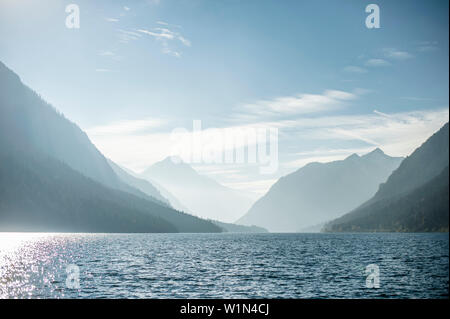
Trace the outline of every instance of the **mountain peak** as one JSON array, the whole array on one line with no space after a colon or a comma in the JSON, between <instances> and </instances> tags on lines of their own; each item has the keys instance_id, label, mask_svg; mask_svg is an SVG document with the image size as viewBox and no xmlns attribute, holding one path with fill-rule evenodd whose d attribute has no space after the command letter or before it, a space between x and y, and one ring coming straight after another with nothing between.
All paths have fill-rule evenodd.
<instances>
[{"instance_id":1,"label":"mountain peak","mask_svg":"<svg viewBox=\"0 0 450 319\"><path fill-rule=\"evenodd\" d=\"M405 159L401 163L379 187L375 195L357 208L333 221L326 226L327 231L373 232L378 231L406 231L415 232L448 230L448 177L449 155L449 134L448 123L427 139L424 143ZM367 162L372 163L389 160L390 156L376 156L376 160ZM366 155L380 154L381 150L377 149ZM396 156L396 160L402 159Z\"/></svg>"},{"instance_id":2,"label":"mountain peak","mask_svg":"<svg viewBox=\"0 0 450 319\"><path fill-rule=\"evenodd\" d=\"M372 158L387 157L387 155L378 147L372 151L364 155L363 158Z\"/></svg>"},{"instance_id":3,"label":"mountain peak","mask_svg":"<svg viewBox=\"0 0 450 319\"><path fill-rule=\"evenodd\" d=\"M155 163L140 175L161 185L166 189L185 206L187 210L204 217L225 222L233 222L246 213L250 207L253 201L242 192L227 187L219 183L214 179L198 173L191 165L185 162L176 163L176 158L167 157L161 161Z\"/></svg>"},{"instance_id":4,"label":"mountain peak","mask_svg":"<svg viewBox=\"0 0 450 319\"><path fill-rule=\"evenodd\" d=\"M168 156L161 161L160 162L168 164L180 164L184 163L180 157L176 156Z\"/></svg>"},{"instance_id":5,"label":"mountain peak","mask_svg":"<svg viewBox=\"0 0 450 319\"><path fill-rule=\"evenodd\" d=\"M154 164L153 165L153 166L171 168L179 169L190 170L194 171L194 169L187 163L183 161L180 157L176 156L169 156Z\"/></svg>"},{"instance_id":6,"label":"mountain peak","mask_svg":"<svg viewBox=\"0 0 450 319\"><path fill-rule=\"evenodd\" d=\"M345 159L346 160L350 160L359 159L360 157L358 154L354 153L352 154Z\"/></svg>"},{"instance_id":7,"label":"mountain peak","mask_svg":"<svg viewBox=\"0 0 450 319\"><path fill-rule=\"evenodd\" d=\"M274 232L295 232L310 226L318 225L328 220L339 217L345 211L350 211L374 195L379 187L400 164L400 159L377 154L384 154L379 150L375 150L369 158L365 158L357 154L353 154L341 160L304 167L278 180L270 190L254 204L248 212L237 222L246 225L258 225ZM323 201L324 195L329 200Z\"/></svg>"},{"instance_id":8,"label":"mountain peak","mask_svg":"<svg viewBox=\"0 0 450 319\"><path fill-rule=\"evenodd\" d=\"M378 147L376 148L371 152L368 154L381 154L385 155L385 153Z\"/></svg>"},{"instance_id":9,"label":"mountain peak","mask_svg":"<svg viewBox=\"0 0 450 319\"><path fill-rule=\"evenodd\" d=\"M142 172L141 175L149 177L149 178L154 177L154 173L158 174L162 172L167 172L164 174L173 174L181 176L195 176L199 174L188 164L184 162L181 158L174 156L175 157L169 156L162 160L155 163Z\"/></svg>"}]
</instances>

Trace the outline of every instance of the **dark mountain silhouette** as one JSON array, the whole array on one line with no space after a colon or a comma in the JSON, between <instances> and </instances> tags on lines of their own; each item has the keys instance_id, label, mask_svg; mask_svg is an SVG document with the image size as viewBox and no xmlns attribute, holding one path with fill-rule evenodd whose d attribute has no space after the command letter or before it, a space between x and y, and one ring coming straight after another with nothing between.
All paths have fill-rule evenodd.
<instances>
[{"instance_id":1,"label":"dark mountain silhouette","mask_svg":"<svg viewBox=\"0 0 450 319\"><path fill-rule=\"evenodd\" d=\"M239 192L224 186L213 180L196 172L191 166L184 162L174 163L170 157L162 161L155 163L141 174L142 177L161 185L177 198L189 211L201 217L226 222L232 222L247 211L251 204L252 200Z\"/></svg>"},{"instance_id":2,"label":"dark mountain silhouette","mask_svg":"<svg viewBox=\"0 0 450 319\"><path fill-rule=\"evenodd\" d=\"M0 104L0 142L4 145L9 145L19 150L31 151L35 150L61 161L82 174L109 187L125 191L140 196L145 195L140 191L121 181L110 166L105 158L91 142L86 134L75 124L67 119L53 107L41 99L39 95L23 84L17 75L0 62ZM148 200L154 200L149 196Z\"/></svg>"},{"instance_id":3,"label":"dark mountain silhouette","mask_svg":"<svg viewBox=\"0 0 450 319\"><path fill-rule=\"evenodd\" d=\"M375 194L380 183L384 182L393 170L397 168L403 158L389 157L378 148L362 157L354 154L343 160L326 163L310 163L293 173L281 178L272 186L268 192L253 205L246 215L236 222L247 225L255 225L267 228L269 231L296 232L324 222L337 217L343 213L357 207Z\"/></svg>"},{"instance_id":4,"label":"dark mountain silhouette","mask_svg":"<svg viewBox=\"0 0 450 319\"><path fill-rule=\"evenodd\" d=\"M38 153L28 154L21 152L0 152L0 231L57 231L80 232L216 232L221 230L210 222L185 214L173 210L129 193L109 188L80 174L63 163Z\"/></svg>"},{"instance_id":5,"label":"dark mountain silhouette","mask_svg":"<svg viewBox=\"0 0 450 319\"><path fill-rule=\"evenodd\" d=\"M221 232L220 228L208 221L176 211L160 201L128 185L120 180L103 156L90 141L85 133L74 124L66 119L31 90L22 84L19 77L0 63L0 231L65 231L88 232Z\"/></svg>"},{"instance_id":6,"label":"dark mountain silhouette","mask_svg":"<svg viewBox=\"0 0 450 319\"><path fill-rule=\"evenodd\" d=\"M368 201L353 211L331 222L325 227L325 231L409 231L413 232L432 231L448 231L449 219L449 188L448 184L449 148L449 127L448 122L401 163L398 169L393 172L386 182L380 186L378 192Z\"/></svg>"}]
</instances>

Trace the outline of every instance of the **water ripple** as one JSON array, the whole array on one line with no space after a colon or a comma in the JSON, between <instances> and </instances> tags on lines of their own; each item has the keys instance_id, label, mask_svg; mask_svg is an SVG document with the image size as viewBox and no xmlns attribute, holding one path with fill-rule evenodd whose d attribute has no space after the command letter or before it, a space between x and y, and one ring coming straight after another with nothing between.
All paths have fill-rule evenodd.
<instances>
[{"instance_id":1,"label":"water ripple","mask_svg":"<svg viewBox=\"0 0 450 319\"><path fill-rule=\"evenodd\" d=\"M2 233L0 237L0 297L5 298L448 298L449 270L449 234L14 234ZM366 275L364 271L367 264L377 264L380 269L380 289L369 289L365 287ZM66 267L70 264L76 264L80 270L80 289L70 289L66 285Z\"/></svg>"}]
</instances>

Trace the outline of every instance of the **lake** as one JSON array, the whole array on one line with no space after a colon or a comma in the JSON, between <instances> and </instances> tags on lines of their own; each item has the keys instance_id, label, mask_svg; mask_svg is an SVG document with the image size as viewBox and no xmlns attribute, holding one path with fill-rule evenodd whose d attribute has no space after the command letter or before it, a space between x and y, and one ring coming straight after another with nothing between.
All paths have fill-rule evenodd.
<instances>
[{"instance_id":1,"label":"lake","mask_svg":"<svg viewBox=\"0 0 450 319\"><path fill-rule=\"evenodd\" d=\"M5 298L449 298L449 233L410 234L404 233L339 234L95 234L5 233L0 233L0 297ZM379 288L367 288L366 278L371 274L366 273L366 267L371 264L379 268Z\"/></svg>"}]
</instances>

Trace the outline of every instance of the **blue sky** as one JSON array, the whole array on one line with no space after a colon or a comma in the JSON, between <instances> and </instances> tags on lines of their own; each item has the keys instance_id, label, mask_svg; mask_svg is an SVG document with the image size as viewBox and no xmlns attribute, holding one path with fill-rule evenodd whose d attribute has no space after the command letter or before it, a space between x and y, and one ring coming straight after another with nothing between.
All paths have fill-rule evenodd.
<instances>
[{"instance_id":1,"label":"blue sky","mask_svg":"<svg viewBox=\"0 0 450 319\"><path fill-rule=\"evenodd\" d=\"M354 152L361 154L379 146L390 155L405 156L448 120L448 1L373 1L255 1L159 0L135 1L77 0L67 1L45 1L3 0L0 4L0 60L20 75L23 81L85 130L102 152L120 164L138 171L168 155L171 130L177 127L192 129L192 120L201 120L204 128L216 129L254 125L277 127L279 131L279 171L269 176L260 176L252 165L196 165L198 170L229 186L261 193L279 177L311 161L326 161L340 159ZM380 6L381 29L367 29L365 8L371 2ZM78 4L80 9L80 29L67 29L65 7L71 3Z\"/></svg>"}]
</instances>

